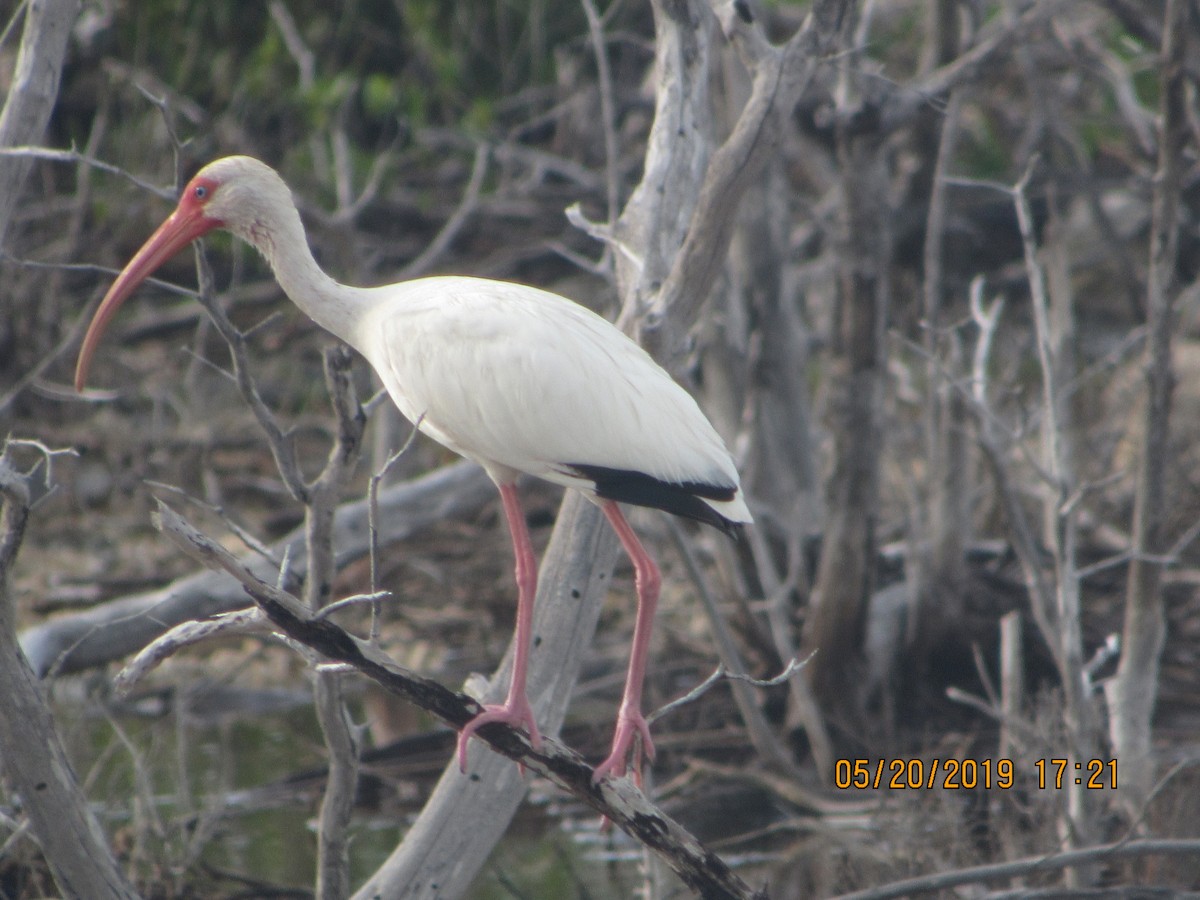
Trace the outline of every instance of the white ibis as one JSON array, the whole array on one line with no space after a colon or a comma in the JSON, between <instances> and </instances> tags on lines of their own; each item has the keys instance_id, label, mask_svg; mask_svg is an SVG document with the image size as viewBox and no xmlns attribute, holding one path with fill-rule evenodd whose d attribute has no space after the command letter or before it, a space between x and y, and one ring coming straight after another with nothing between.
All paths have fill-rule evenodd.
<instances>
[{"instance_id":1,"label":"white ibis","mask_svg":"<svg viewBox=\"0 0 1200 900\"><path fill-rule=\"evenodd\" d=\"M514 482L523 472L582 492L600 506L635 566L638 603L631 657L610 754L594 775L624 775L630 761L638 775L643 751L652 761L655 750L640 706L651 629L660 587L660 572L621 512L618 502L657 508L732 532L751 519L731 456L695 401L646 352L608 321L564 297L525 285L470 277L432 277L372 288L343 286L324 273L310 251L300 217L287 185L272 168L254 159L236 155L208 164L189 182L176 208L122 271L99 306L80 350L74 385L81 391L103 330L120 305L144 279L190 241L221 227L253 245L266 259L287 296L314 321L359 351L374 368L401 413L431 437L482 466L498 486L514 549L518 602L513 675L505 703L488 706L460 732L457 758L465 770L468 738L482 725L496 721L526 728L535 747L541 740L525 690L538 571Z\"/></svg>"}]
</instances>

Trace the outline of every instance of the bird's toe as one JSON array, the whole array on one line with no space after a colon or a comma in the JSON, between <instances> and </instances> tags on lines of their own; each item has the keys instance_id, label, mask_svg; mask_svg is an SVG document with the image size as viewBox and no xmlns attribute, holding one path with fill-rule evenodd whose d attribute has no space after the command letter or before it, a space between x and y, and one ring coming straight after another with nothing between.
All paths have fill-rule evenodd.
<instances>
[{"instance_id":1,"label":"bird's toe","mask_svg":"<svg viewBox=\"0 0 1200 900\"><path fill-rule=\"evenodd\" d=\"M527 700L522 699L515 702L511 701L501 705L484 705L484 711L465 725L458 738L457 747L457 757L460 771L466 772L467 748L470 739L480 727L493 723L502 723L515 728L524 727L528 733L532 745L536 749L541 746L541 736L532 709Z\"/></svg>"},{"instance_id":2,"label":"bird's toe","mask_svg":"<svg viewBox=\"0 0 1200 900\"><path fill-rule=\"evenodd\" d=\"M655 750L648 723L641 713L623 713L619 716L611 751L608 757L595 768L592 779L595 784L606 776L623 777L631 767L636 784L641 784L642 757L644 753L647 760L653 761L655 757Z\"/></svg>"}]
</instances>

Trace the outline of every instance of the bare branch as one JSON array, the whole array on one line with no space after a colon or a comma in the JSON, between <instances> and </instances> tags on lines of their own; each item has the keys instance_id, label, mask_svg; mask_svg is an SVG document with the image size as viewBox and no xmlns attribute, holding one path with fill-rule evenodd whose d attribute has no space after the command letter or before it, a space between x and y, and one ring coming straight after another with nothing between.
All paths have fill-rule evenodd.
<instances>
[{"instance_id":1,"label":"bare branch","mask_svg":"<svg viewBox=\"0 0 1200 900\"><path fill-rule=\"evenodd\" d=\"M521 763L605 816L637 840L658 852L686 884L706 897L751 899L756 896L724 863L642 795L627 778L607 778L593 785L591 768L577 754L553 738L544 736L541 747L535 751L523 731L493 722L477 732L495 751ZM160 504L154 518L156 527L193 558L231 574L278 628L328 659L349 665L387 690L414 703L459 729L483 710L477 702L403 669L370 642L359 640L326 619L313 618L298 599L260 580L218 543L194 529L168 507Z\"/></svg>"},{"instance_id":2,"label":"bare branch","mask_svg":"<svg viewBox=\"0 0 1200 900\"><path fill-rule=\"evenodd\" d=\"M654 713L647 721L651 721L678 705L690 702L708 690L711 684L723 677L731 679L731 688L741 716L746 725L753 744L762 757L785 772L796 773L795 764L789 752L784 748L771 729L764 716L751 687L762 686L745 675L745 666L735 640L717 605L682 526L673 518L666 518L669 532L701 600L713 636L719 650L721 665L711 678L683 698ZM781 677L781 683L787 680L795 670L790 663Z\"/></svg>"},{"instance_id":3,"label":"bare branch","mask_svg":"<svg viewBox=\"0 0 1200 900\"><path fill-rule=\"evenodd\" d=\"M890 133L908 123L919 108L939 99L955 88L969 84L986 71L987 65L1048 20L1066 4L1067 0L1044 0L1031 4L1009 22L999 19L981 32L977 41L972 47L947 64L936 69L920 80L906 85L889 97L881 110L882 114L881 131Z\"/></svg>"},{"instance_id":4,"label":"bare branch","mask_svg":"<svg viewBox=\"0 0 1200 900\"><path fill-rule=\"evenodd\" d=\"M306 543L310 567L303 587L307 608L314 614L329 602L337 570L334 537L334 518L339 497L359 460L367 418L359 404L351 377L352 357L346 346L327 347L324 356L326 384L336 417L336 434L323 470L309 488L305 512ZM318 819L318 844L317 897L321 900L340 900L350 894L349 827L357 791L360 741L343 698L343 673L321 670L315 674L314 703L329 754L329 766Z\"/></svg>"},{"instance_id":5,"label":"bare branch","mask_svg":"<svg viewBox=\"0 0 1200 900\"><path fill-rule=\"evenodd\" d=\"M198 298L229 348L233 369L233 376L243 397L267 438L268 445L284 483L292 497L302 503L308 504L310 487L305 483L293 444L261 397L254 382L245 348L245 337L232 323L217 300L212 289L212 275L202 245L198 242L195 247L200 286Z\"/></svg>"},{"instance_id":6,"label":"bare branch","mask_svg":"<svg viewBox=\"0 0 1200 900\"><path fill-rule=\"evenodd\" d=\"M0 149L27 145L41 140L55 103L69 36L81 5L80 0L49 0L30 4L25 11L25 25L12 79L0 118ZM31 163L27 155L0 156L0 249L4 246L8 227Z\"/></svg>"},{"instance_id":7,"label":"bare branch","mask_svg":"<svg viewBox=\"0 0 1200 900\"><path fill-rule=\"evenodd\" d=\"M31 482L41 463L29 472L22 472L12 460L10 444L0 450L0 685L0 769L21 798L21 808L28 817L59 890L67 897L132 898L138 896L124 877L110 849L107 839L75 775L42 692L16 640L16 606L9 590L11 569L22 542L36 488Z\"/></svg>"},{"instance_id":8,"label":"bare branch","mask_svg":"<svg viewBox=\"0 0 1200 900\"><path fill-rule=\"evenodd\" d=\"M799 654L783 608L793 587L791 579L781 579L774 565L762 531L757 528L747 531L751 550L767 596L768 616L776 652L781 658L796 659ZM796 714L804 726L819 771L831 771L834 764L834 747L819 706L808 682L800 672L788 679L790 697Z\"/></svg>"},{"instance_id":9,"label":"bare branch","mask_svg":"<svg viewBox=\"0 0 1200 900\"><path fill-rule=\"evenodd\" d=\"M136 652L170 627L183 622L245 607L244 593L225 576L203 570L185 576L158 589L113 600L99 606L55 618L21 633L22 647L37 674L70 673L115 661ZM494 485L476 465L465 461L385 489L378 496L381 545L407 538L448 517L469 514L494 498ZM303 526L269 547L270 563L253 553L242 561L265 580L275 581L281 569L294 584L308 569ZM343 566L368 554L368 514L366 500L342 505L335 518L338 565Z\"/></svg>"},{"instance_id":10,"label":"bare branch","mask_svg":"<svg viewBox=\"0 0 1200 900\"><path fill-rule=\"evenodd\" d=\"M581 0L588 22L589 36L596 62L600 97L602 128L605 144L606 197L607 223L615 222L619 213L619 150L613 94L613 86L602 22L593 0Z\"/></svg>"},{"instance_id":11,"label":"bare branch","mask_svg":"<svg viewBox=\"0 0 1200 900\"><path fill-rule=\"evenodd\" d=\"M258 607L222 614L210 619L199 621L194 620L183 623L172 628L144 648L113 677L113 688L120 693L126 693L139 681L164 661L185 648L217 636L261 633L270 629L269 621Z\"/></svg>"},{"instance_id":12,"label":"bare branch","mask_svg":"<svg viewBox=\"0 0 1200 900\"><path fill-rule=\"evenodd\" d=\"M1157 855L1192 856L1200 852L1200 840L1143 840L1110 844L1054 854L1034 856L997 864L985 865L902 880L880 887L837 896L831 900L882 900L947 889L955 886L1057 871L1086 864Z\"/></svg>"},{"instance_id":13,"label":"bare branch","mask_svg":"<svg viewBox=\"0 0 1200 900\"><path fill-rule=\"evenodd\" d=\"M707 693L720 682L729 681L735 686L740 683L755 688L763 688L776 687L788 683L793 676L803 668L808 660L791 659L778 676L767 679L755 679L744 673L727 671L724 661L703 681L683 696L664 705L647 716L647 722L652 723L678 709L695 702ZM762 748L757 748L762 755L769 759L771 755Z\"/></svg>"},{"instance_id":14,"label":"bare branch","mask_svg":"<svg viewBox=\"0 0 1200 900\"><path fill-rule=\"evenodd\" d=\"M800 30L781 48L767 48L758 21L747 22L738 16L725 21L737 23L734 40L749 52L743 55L754 65L752 92L730 136L712 156L703 180L682 248L670 259L670 272L650 307L649 329L663 326L668 309L675 329L694 322L725 260L740 198L780 139L780 117L790 111L809 85L826 53L831 52L848 3L844 0L820 0ZM668 367L677 363L684 348L669 334L666 342Z\"/></svg>"},{"instance_id":15,"label":"bare branch","mask_svg":"<svg viewBox=\"0 0 1200 900\"><path fill-rule=\"evenodd\" d=\"M9 157L84 165L109 174L121 177L139 188L166 200L174 202L178 199L178 191L176 187L160 187L136 176L125 168L112 164L76 150L68 150L26 145L0 148L0 157Z\"/></svg>"},{"instance_id":16,"label":"bare branch","mask_svg":"<svg viewBox=\"0 0 1200 900\"><path fill-rule=\"evenodd\" d=\"M460 232L476 208L488 170L491 152L487 143L481 142L476 145L471 174L468 183L458 206L439 231L419 256L408 264L401 273L404 278L414 278L426 273L433 267Z\"/></svg>"},{"instance_id":17,"label":"bare branch","mask_svg":"<svg viewBox=\"0 0 1200 900\"><path fill-rule=\"evenodd\" d=\"M306 91L311 88L315 77L315 57L311 49L307 46L294 18L281 0L272 0L268 5L269 15L279 30L286 48L296 63L299 73L299 88Z\"/></svg>"},{"instance_id":18,"label":"bare branch","mask_svg":"<svg viewBox=\"0 0 1200 900\"><path fill-rule=\"evenodd\" d=\"M368 487L367 505L368 513L370 585L375 598L387 593L379 591L378 566L378 557L379 513L378 494L380 485L390 469L410 448L418 435L421 422L424 418L423 413L414 424L403 445L388 457L380 469L371 476ZM374 642L379 641L381 619L378 599L373 599L371 609L370 639Z\"/></svg>"}]
</instances>

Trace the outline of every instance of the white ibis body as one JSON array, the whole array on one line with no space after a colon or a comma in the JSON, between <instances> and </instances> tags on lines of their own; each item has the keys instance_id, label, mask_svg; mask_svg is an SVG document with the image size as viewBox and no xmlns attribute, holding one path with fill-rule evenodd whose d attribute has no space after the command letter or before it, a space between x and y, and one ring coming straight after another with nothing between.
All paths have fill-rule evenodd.
<instances>
[{"instance_id":1,"label":"white ibis body","mask_svg":"<svg viewBox=\"0 0 1200 900\"><path fill-rule=\"evenodd\" d=\"M458 759L465 768L467 742L477 728L491 721L526 727L535 746L541 738L525 692L538 569L514 483L524 472L580 491L599 504L635 566L638 609L628 674L610 754L595 773L624 775L630 758L639 772L641 749L652 759L654 749L640 705L650 634L660 583L659 571L623 516L617 502L658 508L730 531L751 520L730 454L691 396L635 343L605 319L556 294L519 284L468 277L432 277L372 288L347 287L326 276L314 259L289 189L274 170L257 160L237 155L210 163L189 182L177 207L119 275L99 307L82 344L74 382L81 390L104 327L127 296L152 272L189 242L214 229L224 228L260 250L289 298L318 324L358 350L374 368L400 411L430 437L482 466L498 486L514 548L518 601L513 677L505 703L489 706L463 729L458 742Z\"/></svg>"}]
</instances>

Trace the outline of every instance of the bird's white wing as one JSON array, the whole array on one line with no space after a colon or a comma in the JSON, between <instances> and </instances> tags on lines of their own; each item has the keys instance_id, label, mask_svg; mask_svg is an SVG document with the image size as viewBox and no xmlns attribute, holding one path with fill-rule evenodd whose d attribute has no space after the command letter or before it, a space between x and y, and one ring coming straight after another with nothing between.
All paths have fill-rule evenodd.
<instances>
[{"instance_id":1,"label":"bird's white wing","mask_svg":"<svg viewBox=\"0 0 1200 900\"><path fill-rule=\"evenodd\" d=\"M737 474L726 448L691 396L634 343L604 319L560 296L526 286L478 279L441 277L418 280L386 289L393 294L370 320L361 345L401 411L441 443L497 472L501 466L579 488L582 480L567 467L577 464L639 472L667 482L737 486Z\"/></svg>"}]
</instances>

